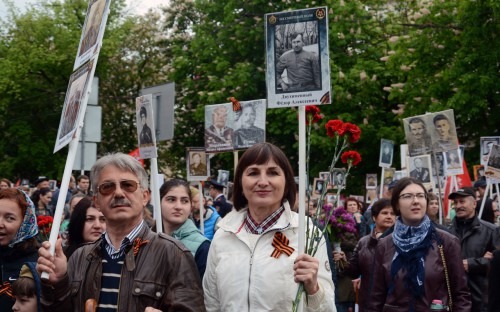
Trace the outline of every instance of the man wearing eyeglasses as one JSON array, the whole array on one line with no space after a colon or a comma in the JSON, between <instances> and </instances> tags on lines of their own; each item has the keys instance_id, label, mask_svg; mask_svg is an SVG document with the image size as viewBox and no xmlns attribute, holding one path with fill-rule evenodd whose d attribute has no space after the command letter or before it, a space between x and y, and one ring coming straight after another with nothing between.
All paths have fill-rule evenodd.
<instances>
[{"instance_id":1,"label":"man wearing eyeglasses","mask_svg":"<svg viewBox=\"0 0 500 312\"><path fill-rule=\"evenodd\" d=\"M472 312L486 312L488 304L488 273L492 257L492 253L499 244L500 236L499 228L492 224L479 219L476 214L476 201L474 188L468 187L464 187L450 194L448 198L453 201L454 207L456 211L456 216L453 220L450 226L450 232L458 237L461 242L461 251L463 260L463 264L468 278L468 285L471 293L472 301Z\"/></svg>"},{"instance_id":2,"label":"man wearing eyeglasses","mask_svg":"<svg viewBox=\"0 0 500 312\"><path fill-rule=\"evenodd\" d=\"M152 233L143 219L143 210L149 199L148 176L138 161L128 155L119 153L101 157L91 169L92 186L94 193L94 205L106 216L107 230L96 242L85 245L74 253L67 264L61 246L61 239L56 243L55 256L51 257L49 250L50 243L45 241L39 251L38 272L49 272L49 279L42 284L42 303L49 311L82 311L87 299L96 299L98 311L205 311L201 283L194 260L189 250L168 235Z\"/></svg>"}]
</instances>

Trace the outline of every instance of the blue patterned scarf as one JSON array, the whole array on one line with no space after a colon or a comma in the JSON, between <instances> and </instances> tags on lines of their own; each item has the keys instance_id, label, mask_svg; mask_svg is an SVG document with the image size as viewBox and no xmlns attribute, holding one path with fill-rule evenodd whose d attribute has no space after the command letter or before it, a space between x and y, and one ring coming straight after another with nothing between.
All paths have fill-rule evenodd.
<instances>
[{"instance_id":1,"label":"blue patterned scarf","mask_svg":"<svg viewBox=\"0 0 500 312\"><path fill-rule=\"evenodd\" d=\"M419 226L408 226L402 223L400 216L396 221L392 238L395 246L396 251L394 255L391 267L391 277L393 282L400 269L407 273L404 275L404 285L412 294L414 299L422 297L425 292L424 284L425 278L425 270L424 266L425 258L429 249L432 248L432 242L436 232L435 229L427 215L425 215L423 220ZM394 284L392 281L388 291L391 292L394 290ZM409 310L413 311L413 299Z\"/></svg>"},{"instance_id":2,"label":"blue patterned scarf","mask_svg":"<svg viewBox=\"0 0 500 312\"><path fill-rule=\"evenodd\" d=\"M38 234L38 228L36 216L35 211L35 207L32 201L28 195L21 190L17 190L23 194L28 205L25 214L24 219L18 231L15 236L9 244L9 247L13 247L14 245L27 240L28 239L34 237Z\"/></svg>"}]
</instances>

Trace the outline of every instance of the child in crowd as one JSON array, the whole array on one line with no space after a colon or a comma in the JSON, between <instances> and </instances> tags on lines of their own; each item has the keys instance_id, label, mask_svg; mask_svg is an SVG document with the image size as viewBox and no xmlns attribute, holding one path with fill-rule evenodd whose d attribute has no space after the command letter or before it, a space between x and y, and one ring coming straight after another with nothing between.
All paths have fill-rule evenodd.
<instances>
[{"instance_id":1,"label":"child in crowd","mask_svg":"<svg viewBox=\"0 0 500 312\"><path fill-rule=\"evenodd\" d=\"M12 284L12 291L15 298L15 303L12 310L16 312L41 312L40 301L41 284L39 276L36 270L36 263L32 262L28 262L23 265L18 279Z\"/></svg>"}]
</instances>

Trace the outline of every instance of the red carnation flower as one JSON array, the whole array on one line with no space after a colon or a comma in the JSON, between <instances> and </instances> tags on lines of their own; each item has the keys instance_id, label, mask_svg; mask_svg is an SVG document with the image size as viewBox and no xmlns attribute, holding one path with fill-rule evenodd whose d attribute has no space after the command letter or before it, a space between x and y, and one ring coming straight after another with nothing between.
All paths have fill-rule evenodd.
<instances>
[{"instance_id":1,"label":"red carnation flower","mask_svg":"<svg viewBox=\"0 0 500 312\"><path fill-rule=\"evenodd\" d=\"M361 132L360 128L356 125L351 123L344 123L344 128L345 132L349 134L349 140L351 143L355 143L359 140L361 133Z\"/></svg>"},{"instance_id":2,"label":"red carnation flower","mask_svg":"<svg viewBox=\"0 0 500 312\"><path fill-rule=\"evenodd\" d=\"M361 161L362 160L360 154L356 151L350 150L352 151L347 151L342 154L341 157L341 161L344 163L348 163L354 166L358 165Z\"/></svg>"},{"instance_id":3,"label":"red carnation flower","mask_svg":"<svg viewBox=\"0 0 500 312\"><path fill-rule=\"evenodd\" d=\"M310 105L305 107L306 117L306 125L309 125L309 121L311 121L311 123L316 123L320 121L323 118L320 113L320 109L316 106L314 105Z\"/></svg>"},{"instance_id":4,"label":"red carnation flower","mask_svg":"<svg viewBox=\"0 0 500 312\"><path fill-rule=\"evenodd\" d=\"M326 124L325 126L327 133L328 136L333 138L337 133L340 137L341 136L344 134L345 130L343 124L344 123L340 120L336 119L337 120L329 120Z\"/></svg>"}]
</instances>

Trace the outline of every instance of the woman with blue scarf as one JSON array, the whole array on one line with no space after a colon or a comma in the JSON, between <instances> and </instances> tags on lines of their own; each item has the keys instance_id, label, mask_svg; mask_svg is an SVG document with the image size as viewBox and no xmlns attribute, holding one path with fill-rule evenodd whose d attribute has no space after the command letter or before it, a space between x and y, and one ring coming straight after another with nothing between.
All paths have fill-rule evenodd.
<instances>
[{"instance_id":1,"label":"woman with blue scarf","mask_svg":"<svg viewBox=\"0 0 500 312\"><path fill-rule=\"evenodd\" d=\"M370 296L371 300L366 311L375 312L385 311L389 312L404 311L446 311L451 310L455 312L470 311L471 307L470 294L468 290L466 277L461 258L460 245L458 238L434 226L426 214L428 203L428 195L424 186L420 181L414 178L403 178L397 182L392 193L391 204L398 216L395 224L393 233L380 240L377 247L373 289Z\"/></svg>"}]
</instances>

